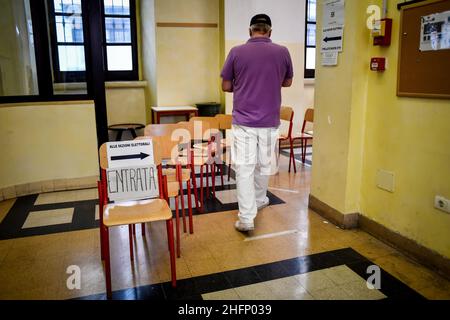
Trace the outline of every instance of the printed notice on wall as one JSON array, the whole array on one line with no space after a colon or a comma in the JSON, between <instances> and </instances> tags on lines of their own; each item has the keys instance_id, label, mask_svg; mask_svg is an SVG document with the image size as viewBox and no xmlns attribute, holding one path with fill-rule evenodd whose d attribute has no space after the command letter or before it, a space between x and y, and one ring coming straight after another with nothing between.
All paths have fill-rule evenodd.
<instances>
[{"instance_id":1,"label":"printed notice on wall","mask_svg":"<svg viewBox=\"0 0 450 320\"><path fill-rule=\"evenodd\" d=\"M323 3L323 23L321 45L321 53L336 52L343 52L343 42L344 30L345 18L344 14L345 10L345 0L328 0Z\"/></svg>"},{"instance_id":2,"label":"printed notice on wall","mask_svg":"<svg viewBox=\"0 0 450 320\"><path fill-rule=\"evenodd\" d=\"M328 52L322 53L322 66L336 66L338 63L338 52L334 51L335 52Z\"/></svg>"},{"instance_id":3,"label":"printed notice on wall","mask_svg":"<svg viewBox=\"0 0 450 320\"><path fill-rule=\"evenodd\" d=\"M111 201L126 201L146 199L159 197L159 190L158 173L156 165L150 165L143 167L115 168L107 170L108 192L108 196Z\"/></svg>"},{"instance_id":4,"label":"printed notice on wall","mask_svg":"<svg viewBox=\"0 0 450 320\"><path fill-rule=\"evenodd\" d=\"M344 17L345 7L345 0L326 0L323 5L323 28L328 28L334 26L342 26L345 24L344 21L345 15Z\"/></svg>"},{"instance_id":5,"label":"printed notice on wall","mask_svg":"<svg viewBox=\"0 0 450 320\"><path fill-rule=\"evenodd\" d=\"M335 27L324 28L322 34L321 53L332 52L342 52L343 50L343 35L344 27L342 26L333 26Z\"/></svg>"},{"instance_id":6,"label":"printed notice on wall","mask_svg":"<svg viewBox=\"0 0 450 320\"><path fill-rule=\"evenodd\" d=\"M446 12L437 13L426 16L421 17L421 25L420 48L421 51L430 51L443 50L450 49L450 11L444 11Z\"/></svg>"}]
</instances>

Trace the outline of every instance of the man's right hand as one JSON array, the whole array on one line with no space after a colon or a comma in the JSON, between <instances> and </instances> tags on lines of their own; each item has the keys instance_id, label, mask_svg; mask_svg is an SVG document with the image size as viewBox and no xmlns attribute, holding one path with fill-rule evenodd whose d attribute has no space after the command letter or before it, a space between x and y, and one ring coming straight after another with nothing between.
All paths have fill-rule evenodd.
<instances>
[{"instance_id":1,"label":"man's right hand","mask_svg":"<svg viewBox=\"0 0 450 320\"><path fill-rule=\"evenodd\" d=\"M293 83L293 79L292 78L290 79L285 79L282 85L282 87L291 87L292 83Z\"/></svg>"}]
</instances>

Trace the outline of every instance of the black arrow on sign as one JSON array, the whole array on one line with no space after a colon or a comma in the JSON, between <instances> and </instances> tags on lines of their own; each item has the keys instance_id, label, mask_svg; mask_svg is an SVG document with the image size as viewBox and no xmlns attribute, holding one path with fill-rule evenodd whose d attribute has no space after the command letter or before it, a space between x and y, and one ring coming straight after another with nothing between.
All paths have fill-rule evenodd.
<instances>
[{"instance_id":1,"label":"black arrow on sign","mask_svg":"<svg viewBox=\"0 0 450 320\"><path fill-rule=\"evenodd\" d=\"M149 157L149 155L141 152L140 154L129 155L117 156L112 156L111 159L113 161L125 160L140 159L142 160L148 157Z\"/></svg>"},{"instance_id":2,"label":"black arrow on sign","mask_svg":"<svg viewBox=\"0 0 450 320\"><path fill-rule=\"evenodd\" d=\"M338 36L340 37L327 37L323 40L326 42L331 41L335 41L342 40L342 36Z\"/></svg>"}]
</instances>

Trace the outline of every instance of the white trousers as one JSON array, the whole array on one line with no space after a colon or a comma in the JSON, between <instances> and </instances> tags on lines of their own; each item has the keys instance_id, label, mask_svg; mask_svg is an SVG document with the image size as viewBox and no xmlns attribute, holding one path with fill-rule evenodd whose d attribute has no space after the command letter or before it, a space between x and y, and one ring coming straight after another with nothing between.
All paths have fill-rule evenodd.
<instances>
[{"instance_id":1,"label":"white trousers","mask_svg":"<svg viewBox=\"0 0 450 320\"><path fill-rule=\"evenodd\" d=\"M265 202L271 170L272 159L275 159L274 154L278 145L279 128L252 128L243 126L233 125L233 142L231 150L232 162L234 166L236 173L237 196L239 207L239 218L242 223L252 223L257 215L257 207Z\"/></svg>"}]
</instances>

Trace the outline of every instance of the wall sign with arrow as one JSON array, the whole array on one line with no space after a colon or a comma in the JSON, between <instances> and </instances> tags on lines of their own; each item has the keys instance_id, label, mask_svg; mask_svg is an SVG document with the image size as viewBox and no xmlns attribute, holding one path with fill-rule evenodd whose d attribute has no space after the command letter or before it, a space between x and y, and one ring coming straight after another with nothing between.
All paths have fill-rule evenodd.
<instances>
[{"instance_id":1,"label":"wall sign with arrow","mask_svg":"<svg viewBox=\"0 0 450 320\"><path fill-rule=\"evenodd\" d=\"M343 42L345 19L345 0L325 0L322 2L323 8L322 33L321 43L322 65L325 66L336 66L338 63L338 53L343 51Z\"/></svg>"},{"instance_id":2,"label":"wall sign with arrow","mask_svg":"<svg viewBox=\"0 0 450 320\"><path fill-rule=\"evenodd\" d=\"M333 26L335 27L324 28L322 33L322 37L321 52L324 53L332 51L337 52L342 52L343 46L343 39L344 27L342 26Z\"/></svg>"}]
</instances>

